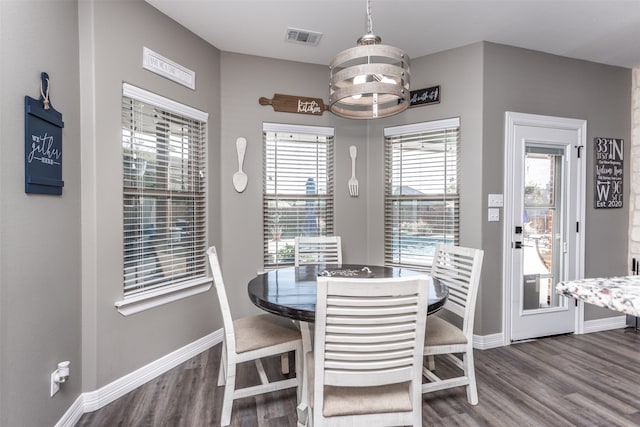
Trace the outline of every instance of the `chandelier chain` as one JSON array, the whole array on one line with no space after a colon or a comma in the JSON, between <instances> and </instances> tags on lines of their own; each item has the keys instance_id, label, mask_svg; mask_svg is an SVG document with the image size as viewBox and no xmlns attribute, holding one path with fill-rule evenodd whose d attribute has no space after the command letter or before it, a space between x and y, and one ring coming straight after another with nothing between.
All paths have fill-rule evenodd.
<instances>
[{"instance_id":1,"label":"chandelier chain","mask_svg":"<svg viewBox=\"0 0 640 427\"><path fill-rule=\"evenodd\" d=\"M366 1L367 13L367 32L368 34L372 34L372 25L373 27L372 20L371 11L370 0L368 0Z\"/></svg>"}]
</instances>

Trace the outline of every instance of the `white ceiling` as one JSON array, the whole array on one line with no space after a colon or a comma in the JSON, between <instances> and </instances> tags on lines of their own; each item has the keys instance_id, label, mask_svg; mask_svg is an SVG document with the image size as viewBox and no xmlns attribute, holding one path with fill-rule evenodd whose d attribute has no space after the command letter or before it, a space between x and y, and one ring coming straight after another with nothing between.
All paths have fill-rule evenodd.
<instances>
[{"instance_id":1,"label":"white ceiling","mask_svg":"<svg viewBox=\"0 0 640 427\"><path fill-rule=\"evenodd\" d=\"M481 41L487 41L546 52L564 56L631 68L640 65L640 0L371 0L373 33L381 37L383 43L401 48L413 58ZM366 0L145 0L150 4L222 51L232 52L325 65L339 52L356 45L356 40L367 31ZM291 27L324 33L320 42L316 47L285 42L286 27Z\"/></svg>"}]
</instances>

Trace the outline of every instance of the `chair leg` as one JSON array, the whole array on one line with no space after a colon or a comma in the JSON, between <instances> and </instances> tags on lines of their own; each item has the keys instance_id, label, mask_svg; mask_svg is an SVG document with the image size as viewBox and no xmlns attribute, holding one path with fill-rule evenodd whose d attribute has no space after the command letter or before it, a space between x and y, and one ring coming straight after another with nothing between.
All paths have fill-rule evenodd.
<instances>
[{"instance_id":1,"label":"chair leg","mask_svg":"<svg viewBox=\"0 0 640 427\"><path fill-rule=\"evenodd\" d=\"M225 387L224 391L221 418L220 422L221 426L228 426L230 423L232 409L233 403L233 397L235 389L235 375L236 367L235 363L234 363L227 367L225 382Z\"/></svg>"},{"instance_id":2,"label":"chair leg","mask_svg":"<svg viewBox=\"0 0 640 427\"><path fill-rule=\"evenodd\" d=\"M304 374L303 359L303 355L302 348L298 348L294 355L295 361L295 371L297 382L297 404L301 404L301 399L303 388L303 383L302 379Z\"/></svg>"},{"instance_id":3,"label":"chair leg","mask_svg":"<svg viewBox=\"0 0 640 427\"><path fill-rule=\"evenodd\" d=\"M429 355L428 357L427 355L427 369L431 371L434 371L435 369L435 359L433 355Z\"/></svg>"},{"instance_id":4,"label":"chair leg","mask_svg":"<svg viewBox=\"0 0 640 427\"><path fill-rule=\"evenodd\" d=\"M471 405L478 405L478 397L474 363L473 350L470 350L463 355L465 370L465 374L469 380L469 383L466 388L467 394L467 399Z\"/></svg>"},{"instance_id":5,"label":"chair leg","mask_svg":"<svg viewBox=\"0 0 640 427\"><path fill-rule=\"evenodd\" d=\"M289 353L283 353L281 356L281 372L284 374L288 374L289 372Z\"/></svg>"},{"instance_id":6,"label":"chair leg","mask_svg":"<svg viewBox=\"0 0 640 427\"><path fill-rule=\"evenodd\" d=\"M223 341L223 343L221 355L219 372L217 385L220 386L225 385L226 367L226 347L224 343Z\"/></svg>"}]
</instances>

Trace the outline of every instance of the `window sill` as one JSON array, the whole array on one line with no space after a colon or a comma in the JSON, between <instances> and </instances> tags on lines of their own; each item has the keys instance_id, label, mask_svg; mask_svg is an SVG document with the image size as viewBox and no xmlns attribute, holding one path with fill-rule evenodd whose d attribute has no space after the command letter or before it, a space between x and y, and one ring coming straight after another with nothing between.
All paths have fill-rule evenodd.
<instances>
[{"instance_id":1,"label":"window sill","mask_svg":"<svg viewBox=\"0 0 640 427\"><path fill-rule=\"evenodd\" d=\"M212 278L205 278L174 285L168 286L161 289L145 292L140 294L125 298L121 301L116 302L115 306L121 315L128 316L134 314L162 305L208 291L212 285Z\"/></svg>"}]
</instances>

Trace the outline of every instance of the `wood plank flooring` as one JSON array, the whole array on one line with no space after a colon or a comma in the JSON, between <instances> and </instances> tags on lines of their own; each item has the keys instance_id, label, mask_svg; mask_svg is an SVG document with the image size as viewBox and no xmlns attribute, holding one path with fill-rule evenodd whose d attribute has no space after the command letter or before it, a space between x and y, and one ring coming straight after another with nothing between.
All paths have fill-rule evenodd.
<instances>
[{"instance_id":1,"label":"wood plank flooring","mask_svg":"<svg viewBox=\"0 0 640 427\"><path fill-rule=\"evenodd\" d=\"M474 352L479 396L479 405L468 405L464 388L445 390L423 396L423 426L489 426L493 427L558 426L640 426L640 333L629 328L588 334L556 336L494 349ZM154 427L158 426L183 427L218 426L222 399L222 387L216 387L221 345L217 345L97 411L82 416L76 427ZM234 401L231 426L284 427L296 425L295 389ZM242 385L256 384L258 380L254 365L240 366L238 382ZM271 379L279 376L279 358L271 358L264 363ZM446 378L452 369L444 360L436 358L437 371Z\"/></svg>"}]
</instances>

